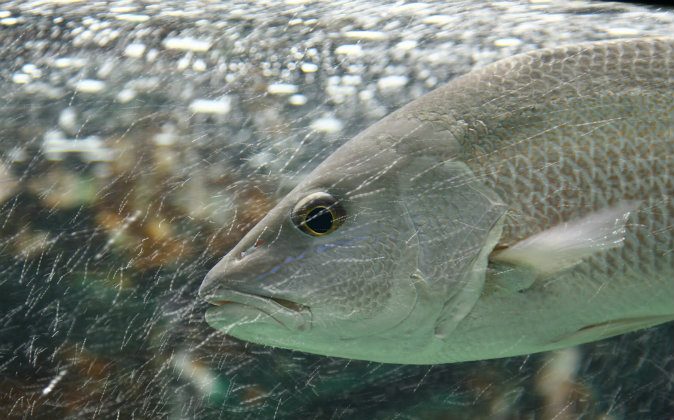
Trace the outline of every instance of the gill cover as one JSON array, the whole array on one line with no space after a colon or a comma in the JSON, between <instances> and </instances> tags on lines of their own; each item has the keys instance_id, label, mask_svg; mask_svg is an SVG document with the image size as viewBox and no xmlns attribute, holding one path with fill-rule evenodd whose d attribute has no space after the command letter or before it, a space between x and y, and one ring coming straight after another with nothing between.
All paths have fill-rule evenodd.
<instances>
[{"instance_id":1,"label":"gill cover","mask_svg":"<svg viewBox=\"0 0 674 420\"><path fill-rule=\"evenodd\" d=\"M505 205L495 192L484 186L468 167L460 161L441 161L428 157L417 157L400 176L401 200L406 217L413 228L413 234L408 241L417 244L418 249L416 278L425 282L434 296L431 300L441 305L433 333L438 339L445 339L471 310L480 296L484 286L489 255L501 236Z\"/></svg>"}]
</instances>

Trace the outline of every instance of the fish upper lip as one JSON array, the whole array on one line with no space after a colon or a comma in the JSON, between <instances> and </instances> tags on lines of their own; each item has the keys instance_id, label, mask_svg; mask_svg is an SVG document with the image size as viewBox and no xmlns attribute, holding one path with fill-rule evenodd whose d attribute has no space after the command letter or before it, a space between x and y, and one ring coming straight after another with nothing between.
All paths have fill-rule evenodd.
<instances>
[{"instance_id":1,"label":"fish upper lip","mask_svg":"<svg viewBox=\"0 0 674 420\"><path fill-rule=\"evenodd\" d=\"M311 320L311 311L309 307L286 299L278 298L230 289L221 289L210 293L204 298L207 302L216 306L221 306L232 303L253 307L257 309L276 320L284 326L291 329L304 329Z\"/></svg>"}]
</instances>

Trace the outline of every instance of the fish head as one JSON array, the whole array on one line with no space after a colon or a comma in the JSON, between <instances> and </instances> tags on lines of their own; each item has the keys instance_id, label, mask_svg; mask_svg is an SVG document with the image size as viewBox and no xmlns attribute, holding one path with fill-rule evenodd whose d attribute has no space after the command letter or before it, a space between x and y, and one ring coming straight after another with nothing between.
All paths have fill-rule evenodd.
<instances>
[{"instance_id":1,"label":"fish head","mask_svg":"<svg viewBox=\"0 0 674 420\"><path fill-rule=\"evenodd\" d=\"M206 320L212 326L242 340L320 354L369 360L399 362L412 354L423 351L434 338L437 321L446 304L464 285L459 280L474 271L471 265L483 246L457 250L458 258L451 258L451 249L447 249L449 238L434 242L434 223L444 223L435 216L455 218L445 201L437 202L434 192L421 190L413 177L435 175L432 171L442 167L443 161L423 159L424 167L418 167L420 160L414 153L405 153L386 142L387 136L378 135L365 141L351 141L333 153L272 209L207 275L200 289L200 296L216 306L207 311ZM466 245L465 222L450 229L458 247ZM471 189L467 185L459 183L455 190ZM428 200L434 201L431 206L418 205ZM439 215L437 208L448 210L446 215ZM464 262L451 267L448 261ZM435 265L438 257L443 261L442 266ZM440 226L438 235L449 226Z\"/></svg>"}]
</instances>

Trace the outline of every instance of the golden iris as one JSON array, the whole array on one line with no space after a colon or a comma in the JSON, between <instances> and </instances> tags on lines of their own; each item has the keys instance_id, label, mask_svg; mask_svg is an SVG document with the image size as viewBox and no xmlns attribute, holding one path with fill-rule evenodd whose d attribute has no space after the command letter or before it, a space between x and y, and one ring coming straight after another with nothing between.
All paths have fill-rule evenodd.
<instances>
[{"instance_id":1,"label":"golden iris","mask_svg":"<svg viewBox=\"0 0 674 420\"><path fill-rule=\"evenodd\" d=\"M303 232L312 236L323 236L331 233L344 223L346 216L346 212L339 202L330 194L323 192L316 192L305 197L297 203L292 213L292 222Z\"/></svg>"}]
</instances>

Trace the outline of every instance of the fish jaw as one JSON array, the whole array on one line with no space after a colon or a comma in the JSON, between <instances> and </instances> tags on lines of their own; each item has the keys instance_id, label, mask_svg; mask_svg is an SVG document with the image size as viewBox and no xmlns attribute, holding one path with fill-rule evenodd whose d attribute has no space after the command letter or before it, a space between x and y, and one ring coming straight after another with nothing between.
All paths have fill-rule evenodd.
<instances>
[{"instance_id":1,"label":"fish jaw","mask_svg":"<svg viewBox=\"0 0 674 420\"><path fill-rule=\"evenodd\" d=\"M252 286L245 273L238 273L230 268L238 266L233 252L226 256L214 267L208 272L198 291L200 297L216 307L208 310L206 316L207 322L221 330L229 332L234 329L237 325L255 323L269 324L289 330L305 330L311 327L311 311L308 306L283 298L272 296L261 288Z\"/></svg>"},{"instance_id":2,"label":"fish jaw","mask_svg":"<svg viewBox=\"0 0 674 420\"><path fill-rule=\"evenodd\" d=\"M205 297L208 302L217 306L208 310L206 314L206 319L209 324L217 326L218 329L226 332L233 331L241 324L259 323L289 330L305 330L311 327L311 312L309 308L303 305L284 300L232 290L223 289Z\"/></svg>"}]
</instances>

